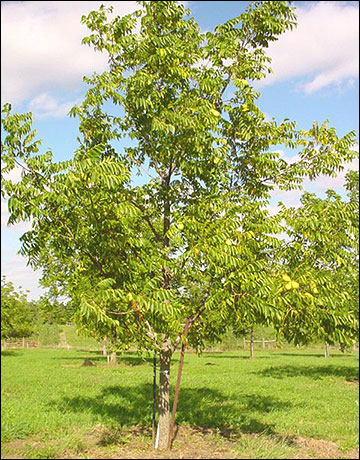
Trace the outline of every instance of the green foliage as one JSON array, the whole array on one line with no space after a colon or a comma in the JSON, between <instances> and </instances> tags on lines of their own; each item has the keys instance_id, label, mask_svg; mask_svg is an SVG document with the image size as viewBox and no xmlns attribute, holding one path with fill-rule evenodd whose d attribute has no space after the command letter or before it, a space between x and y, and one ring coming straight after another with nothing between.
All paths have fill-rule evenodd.
<instances>
[{"instance_id":1,"label":"green foliage","mask_svg":"<svg viewBox=\"0 0 360 460\"><path fill-rule=\"evenodd\" d=\"M39 300L28 301L26 295L20 288L18 292L11 282L7 282L5 276L2 277L1 298L1 334L2 338L21 337L29 337L40 334L40 340L42 345L59 344L59 332L56 324L62 324L71 319L73 312L70 307L63 304L54 299L43 296Z\"/></svg>"},{"instance_id":2,"label":"green foliage","mask_svg":"<svg viewBox=\"0 0 360 460\"><path fill-rule=\"evenodd\" d=\"M39 333L39 339L42 346L57 345L59 344L60 340L59 333L59 329L57 325L49 323L45 323L40 326Z\"/></svg>"},{"instance_id":3,"label":"green foliage","mask_svg":"<svg viewBox=\"0 0 360 460\"><path fill-rule=\"evenodd\" d=\"M256 104L259 95L251 84L268 74L270 60L266 55L267 45L296 24L294 9L286 2L251 2L245 13L204 34L185 8L175 2L141 2L141 9L130 15L108 19L112 9L102 6L81 19L92 33L82 41L109 56L109 70L84 79L89 87L83 102L69 112L80 120L79 146L72 160L54 163L51 151L39 153L40 144L31 128L32 114L12 114L10 104L4 104L2 124L6 135L2 143L3 174L18 165L22 167L22 180L16 184L7 179L2 182L2 193L9 197L10 223L32 219L32 230L22 236L22 253L32 265L43 270L43 284L70 298L76 321L84 333L94 334L97 339L107 336L125 349L135 342L140 349L161 348L170 339L172 352L180 342L186 318L190 319L189 343L200 349L206 339L217 339L233 321L241 328L250 324L282 323L284 317L293 319L292 327L296 329L302 322L277 306L291 303L281 291L281 271L287 262L279 235L285 230L280 216L270 216L265 209L274 186L287 190L300 187L304 178L314 179L321 174L334 176L358 154L351 149L356 139L353 131L339 139L334 128L315 122L309 130L296 130L296 123L286 119L279 124L274 120L269 122ZM297 150L299 161L289 164L272 150L281 145ZM131 174L149 174L143 185L133 186ZM130 146L118 151L116 141L123 138L132 139ZM312 315L320 331L319 317ZM318 275L313 268L312 280Z\"/></svg>"},{"instance_id":4,"label":"green foliage","mask_svg":"<svg viewBox=\"0 0 360 460\"><path fill-rule=\"evenodd\" d=\"M11 282L7 282L5 276L2 276L1 285L1 338L22 337L28 337L32 335L35 330L40 318L35 303L33 302L29 302L25 293L20 288L18 293Z\"/></svg>"},{"instance_id":5,"label":"green foliage","mask_svg":"<svg viewBox=\"0 0 360 460\"><path fill-rule=\"evenodd\" d=\"M55 298L51 298L47 296L43 296L36 302L37 308L38 308L43 322L51 324L64 324L71 321L74 314L74 311L72 307L70 302L64 303L59 301Z\"/></svg>"},{"instance_id":6,"label":"green foliage","mask_svg":"<svg viewBox=\"0 0 360 460\"><path fill-rule=\"evenodd\" d=\"M329 343L340 343L342 347L347 347L358 341L359 317L359 227L358 172L351 172L347 177L348 200L344 200L333 191L329 190L325 199L317 198L314 194L306 193L301 198L302 205L298 208L283 209L282 215L286 221L286 227L289 238L283 253L284 269L290 279L296 280L297 288L290 288L287 277L280 288L282 295L282 314L275 318L276 327L289 339L294 339L296 343L311 341L315 336Z\"/></svg>"}]
</instances>

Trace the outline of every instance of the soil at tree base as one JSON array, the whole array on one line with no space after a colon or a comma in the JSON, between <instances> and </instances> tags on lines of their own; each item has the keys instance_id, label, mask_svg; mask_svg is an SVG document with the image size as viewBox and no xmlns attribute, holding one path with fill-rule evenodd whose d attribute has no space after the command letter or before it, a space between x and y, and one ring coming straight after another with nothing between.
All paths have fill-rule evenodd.
<instances>
[{"instance_id":1,"label":"soil at tree base","mask_svg":"<svg viewBox=\"0 0 360 460\"><path fill-rule=\"evenodd\" d=\"M251 441L256 444L258 442L264 445L264 439L268 438L269 442L286 445L293 450L287 458L300 459L359 459L359 454L358 448L347 452L340 451L335 442L294 436L285 437L280 435L264 437L264 435L231 432L231 430L222 431L197 427L191 427L181 426L176 428L173 446L170 451L160 451L153 448L150 429L138 427L129 430L113 433L107 428L101 425L95 425L81 440L82 448L64 450L59 457L52 456L47 458L75 459L80 458L105 459L220 459L270 458L269 456L259 457L251 456ZM47 442L41 442L34 437L26 440L14 440L4 445L2 459L45 458L40 456L28 457L26 450L30 447L39 453L52 445L51 441ZM242 449L243 441L245 444Z\"/></svg>"}]
</instances>

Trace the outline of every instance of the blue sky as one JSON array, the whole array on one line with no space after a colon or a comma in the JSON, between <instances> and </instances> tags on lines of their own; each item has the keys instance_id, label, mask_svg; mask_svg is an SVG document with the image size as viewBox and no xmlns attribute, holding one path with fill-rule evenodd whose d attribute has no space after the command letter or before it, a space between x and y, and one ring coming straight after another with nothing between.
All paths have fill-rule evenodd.
<instances>
[{"instance_id":1,"label":"blue sky","mask_svg":"<svg viewBox=\"0 0 360 460\"><path fill-rule=\"evenodd\" d=\"M33 112L34 123L45 148L51 147L56 161L71 158L76 147L77 121L66 116L69 110L75 103L80 102L85 88L82 82L82 75L90 75L94 71L100 72L106 69L106 57L80 44L88 29L79 22L82 15L98 8L100 4L113 5L116 14L126 14L138 8L135 2L62 1L1 1L1 101L11 103L16 112ZM298 28L285 34L269 48L274 74L255 87L262 93L258 103L269 118L275 117L278 122L286 117L298 121L298 128L309 129L315 119L321 123L327 118L341 136L354 128L359 133L359 2L300 1L294 3L298 17ZM37 298L42 292L37 283L39 275L26 266L26 261L16 253L20 246L19 236L30 227L25 223L12 227L6 227L8 213L6 202L2 200L2 231L1 272L14 284L30 291L29 298ZM190 1L185 3L203 31L213 30L216 25L240 14L245 10L248 2L238 1ZM306 183L305 188L322 195L326 189L331 188L343 193L344 173L333 179L322 177L312 184ZM289 205L297 205L301 194L297 191L288 193L278 192L272 201L274 210L279 199ZM285 159L296 154L283 151ZM358 169L358 162L353 162L352 169Z\"/></svg>"}]
</instances>

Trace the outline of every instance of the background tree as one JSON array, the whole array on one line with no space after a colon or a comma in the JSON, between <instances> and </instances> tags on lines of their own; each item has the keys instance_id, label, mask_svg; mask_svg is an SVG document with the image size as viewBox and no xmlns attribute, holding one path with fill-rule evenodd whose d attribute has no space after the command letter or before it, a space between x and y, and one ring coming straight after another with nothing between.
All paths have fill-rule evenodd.
<instances>
[{"instance_id":1,"label":"background tree","mask_svg":"<svg viewBox=\"0 0 360 460\"><path fill-rule=\"evenodd\" d=\"M285 246L285 251L282 255L285 271L283 278L282 315L274 322L288 340L293 340L297 343L307 343L317 338L328 344L340 343L341 348L346 348L358 340L359 296L359 191L358 172L352 171L346 175L346 187L348 191L348 199L344 200L332 190L327 190L325 199L321 199L310 193L305 193L301 199L301 206L296 208L283 209L283 215L286 220L288 240Z\"/></svg>"},{"instance_id":2,"label":"background tree","mask_svg":"<svg viewBox=\"0 0 360 460\"><path fill-rule=\"evenodd\" d=\"M92 33L84 42L109 55L109 71L85 79L90 87L82 104L72 109L71 115L79 117L81 138L74 159L60 163L53 163L51 151L41 154L31 126L31 115L12 115L9 104L4 107L3 127L7 134L2 145L3 172L9 172L17 163L23 167L22 182L3 181L3 189L9 196L10 223L29 218L33 218L33 228L22 237L22 250L33 266L44 268L48 284L59 284L78 307L76 315L78 323L101 335L115 331L117 340L125 347L135 341L140 349L160 351L159 418L159 449L168 444L170 371L171 356L183 339L183 328L187 318L190 324L189 342L198 345L211 326L224 323L249 284L257 285L268 293L275 288L273 272L267 272L269 261L257 259L244 265L243 255L249 246L247 224L243 206L255 206L257 199L267 200L272 187L291 189L300 185L304 177L314 178L320 174L336 175L344 161L351 161L356 153L349 150L355 139L353 131L339 140L333 128L315 125L308 131L297 131L295 123L285 120L279 124L267 121L256 104L257 94L249 83L265 76L268 70L265 50L269 43L295 24L294 10L285 2L254 2L242 15L216 27L215 31L204 34L181 4L160 2L140 2L141 9L130 15L108 19L111 10L104 7L82 19ZM290 165L270 150L280 144L299 150L299 161ZM260 245L272 226L260 219L253 244ZM130 175L136 171L150 175L143 185L134 185ZM116 142L123 137L132 138L132 146L119 149Z\"/></svg>"},{"instance_id":3,"label":"background tree","mask_svg":"<svg viewBox=\"0 0 360 460\"><path fill-rule=\"evenodd\" d=\"M39 309L39 313L43 322L46 322L52 324L65 324L71 321L73 317L74 313L70 302L65 303L60 301L56 298L45 295L39 298L36 302L37 308Z\"/></svg>"},{"instance_id":4,"label":"background tree","mask_svg":"<svg viewBox=\"0 0 360 460\"><path fill-rule=\"evenodd\" d=\"M30 337L35 331L40 319L35 303L27 301L27 295L20 289L17 291L12 283L7 281L5 276L2 276L1 283L1 338L22 337Z\"/></svg>"}]
</instances>

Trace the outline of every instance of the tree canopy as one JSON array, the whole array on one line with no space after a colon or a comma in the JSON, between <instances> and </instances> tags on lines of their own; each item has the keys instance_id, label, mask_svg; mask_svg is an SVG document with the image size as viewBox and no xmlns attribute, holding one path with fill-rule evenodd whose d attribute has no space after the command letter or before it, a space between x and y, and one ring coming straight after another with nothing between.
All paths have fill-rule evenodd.
<instances>
[{"instance_id":1,"label":"tree canopy","mask_svg":"<svg viewBox=\"0 0 360 460\"><path fill-rule=\"evenodd\" d=\"M65 292L77 308L77 321L83 328L102 336L108 331L124 348L135 342L140 349L160 349L160 384L159 423L167 433L169 374L171 355L182 340L185 320L190 322L189 344L200 347L204 338L218 334L232 318L247 315L277 321L284 317L276 304L283 269L277 255L281 247L282 216L270 216L266 207L274 186L284 190L299 188L304 178L314 179L321 174L334 176L357 155L351 148L355 141L355 131L338 138L334 128L316 122L307 130L298 130L294 121L268 121L255 102L259 97L252 84L270 72L266 48L282 33L296 26L295 9L287 2L252 2L243 14L216 27L214 31L203 33L183 5L173 2L139 2L139 10L123 17L110 18L113 9L102 6L81 19L92 32L82 42L108 54L109 70L83 79L89 86L84 101L69 112L79 119L79 146L72 159L54 163L51 150L42 153L31 126L32 114L12 114L10 103L3 106L3 128L7 134L2 143L3 174L20 165L23 179L16 184L7 179L2 182L2 191L9 196L10 223L31 218L33 229L22 236L22 252L33 266L43 269L43 282ZM299 160L290 164L275 151L280 145L296 150ZM133 180L134 172L143 175L141 186Z\"/></svg>"}]
</instances>

